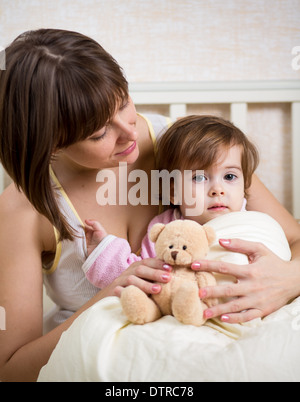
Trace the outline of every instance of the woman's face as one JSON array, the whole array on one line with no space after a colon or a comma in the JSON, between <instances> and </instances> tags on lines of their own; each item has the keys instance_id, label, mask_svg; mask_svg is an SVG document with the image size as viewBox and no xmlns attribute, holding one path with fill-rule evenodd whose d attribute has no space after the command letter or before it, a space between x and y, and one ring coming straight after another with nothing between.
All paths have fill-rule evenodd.
<instances>
[{"instance_id":1,"label":"woman's face","mask_svg":"<svg viewBox=\"0 0 300 402\"><path fill-rule=\"evenodd\" d=\"M111 122L107 125L86 139L61 150L62 155L71 162L79 167L89 169L99 169L118 167L120 162L126 162L130 164L134 163L137 159L139 155L139 151L137 142L138 134L136 128L136 124L137 116L135 107L130 96L127 102L119 107Z\"/></svg>"}]
</instances>

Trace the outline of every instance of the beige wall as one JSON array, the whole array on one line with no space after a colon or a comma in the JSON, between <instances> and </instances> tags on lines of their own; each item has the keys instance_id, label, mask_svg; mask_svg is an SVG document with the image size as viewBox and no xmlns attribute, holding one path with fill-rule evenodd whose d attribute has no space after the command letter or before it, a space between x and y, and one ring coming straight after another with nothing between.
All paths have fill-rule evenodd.
<instances>
[{"instance_id":1,"label":"beige wall","mask_svg":"<svg viewBox=\"0 0 300 402\"><path fill-rule=\"evenodd\" d=\"M17 35L25 30L43 27L52 27L76 30L91 36L100 42L119 62L124 68L130 82L174 81L287 80L300 80L300 70L296 71L291 67L293 47L300 46L300 0L115 0L0 0L0 45L5 46ZM262 162L259 171L261 178L281 201L290 209L291 205L291 172L290 157L291 153L290 114L289 107L283 103L263 107L253 104L249 109L248 133L255 141L260 149ZM188 112L212 111L228 117L228 111L223 105L214 107L190 108Z\"/></svg>"},{"instance_id":2,"label":"beige wall","mask_svg":"<svg viewBox=\"0 0 300 402\"><path fill-rule=\"evenodd\" d=\"M294 46L300 46L300 0L125 0L0 0L0 44L5 45L22 31L42 27L53 27L77 30L91 36L100 42L124 67L130 81L182 81L272 79L300 79L300 71L295 72L291 67L291 51Z\"/></svg>"}]
</instances>

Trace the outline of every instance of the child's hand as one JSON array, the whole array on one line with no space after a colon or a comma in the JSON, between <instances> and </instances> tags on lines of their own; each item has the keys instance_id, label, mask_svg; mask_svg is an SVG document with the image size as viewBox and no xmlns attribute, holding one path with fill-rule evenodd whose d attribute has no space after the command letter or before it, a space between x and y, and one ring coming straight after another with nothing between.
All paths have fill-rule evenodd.
<instances>
[{"instance_id":1,"label":"child's hand","mask_svg":"<svg viewBox=\"0 0 300 402\"><path fill-rule=\"evenodd\" d=\"M93 251L103 239L107 236L107 232L99 222L92 220L89 219L85 220L86 225L85 229L87 245L87 250L89 256Z\"/></svg>"}]
</instances>

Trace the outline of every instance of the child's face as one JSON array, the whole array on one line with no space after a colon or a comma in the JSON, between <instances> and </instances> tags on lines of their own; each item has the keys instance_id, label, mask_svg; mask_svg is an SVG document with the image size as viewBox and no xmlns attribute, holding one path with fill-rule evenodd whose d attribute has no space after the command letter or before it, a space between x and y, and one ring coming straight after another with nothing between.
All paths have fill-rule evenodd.
<instances>
[{"instance_id":1,"label":"child's face","mask_svg":"<svg viewBox=\"0 0 300 402\"><path fill-rule=\"evenodd\" d=\"M200 190L199 194L204 198L202 205L203 214L197 216L187 216L187 209L194 208L190 205L186 205L183 197L180 209L183 216L189 219L193 219L199 223L203 224L219 216L232 212L241 211L244 200L244 179L241 162L242 156L242 150L240 146L233 146L228 149L224 149L216 163L204 171L204 175L200 175L196 176L196 172L193 172L193 179L191 182L191 190L193 195L193 199L196 199L196 192Z\"/></svg>"}]
</instances>

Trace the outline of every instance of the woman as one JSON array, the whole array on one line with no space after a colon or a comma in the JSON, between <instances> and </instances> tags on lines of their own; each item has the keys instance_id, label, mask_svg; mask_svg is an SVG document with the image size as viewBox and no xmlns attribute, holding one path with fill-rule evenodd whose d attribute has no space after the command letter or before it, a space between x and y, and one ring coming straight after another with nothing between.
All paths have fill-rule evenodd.
<instances>
[{"instance_id":1,"label":"woman","mask_svg":"<svg viewBox=\"0 0 300 402\"><path fill-rule=\"evenodd\" d=\"M134 284L149 294L161 291L158 286L153 286L152 281L167 282L170 278L170 268L159 261L151 259L133 265L108 287L100 291L87 284L80 270L86 254L83 223L88 217L99 220L111 233L129 240L132 250L138 250L148 223L157 213L157 206L108 205L99 207L95 196L99 187L96 178L99 169L110 168L119 179L119 162L128 162L128 174L134 169L144 169L148 174L155 168L154 149L149 133L151 124L137 114L127 91L127 83L117 63L94 41L77 33L57 30L40 30L21 35L6 50L6 70L0 74L0 160L17 186L12 185L0 196L0 304L6 311L6 331L0 331L0 380L35 381L42 366L46 364L61 335L83 311L104 297L119 293L127 285ZM247 253L252 266L245 267L209 262L197 262L193 267L236 275L238 283L229 287L202 290L208 297L240 296L233 304L215 306L206 313L210 316L228 315L228 322L237 322L268 314L300 294L300 228L294 220L264 187L256 177L250 190L249 208L271 214L284 228L293 252L293 262L285 263L261 246L236 240L222 243L226 248ZM54 329L43 336L42 267L45 273L45 281L51 295L61 308L55 318Z\"/></svg>"}]
</instances>

